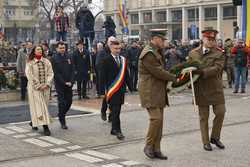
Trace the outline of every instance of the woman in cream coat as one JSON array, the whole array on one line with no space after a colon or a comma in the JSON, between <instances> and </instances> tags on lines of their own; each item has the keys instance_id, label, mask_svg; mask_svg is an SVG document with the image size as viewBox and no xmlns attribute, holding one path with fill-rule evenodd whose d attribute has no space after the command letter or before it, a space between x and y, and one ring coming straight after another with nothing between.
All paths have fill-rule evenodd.
<instances>
[{"instance_id":1,"label":"woman in cream coat","mask_svg":"<svg viewBox=\"0 0 250 167\"><path fill-rule=\"evenodd\" d=\"M25 71L26 75L28 79L28 92L29 102L31 117L31 122L30 124L34 130L38 130L38 128L36 127L43 125L44 131L44 135L49 136L50 136L51 133L48 126L51 122L50 116L48 111L48 107L51 83L54 75L50 61L44 57L44 52L42 47L38 45L32 49L32 50L28 58L28 60Z\"/></svg>"}]
</instances>

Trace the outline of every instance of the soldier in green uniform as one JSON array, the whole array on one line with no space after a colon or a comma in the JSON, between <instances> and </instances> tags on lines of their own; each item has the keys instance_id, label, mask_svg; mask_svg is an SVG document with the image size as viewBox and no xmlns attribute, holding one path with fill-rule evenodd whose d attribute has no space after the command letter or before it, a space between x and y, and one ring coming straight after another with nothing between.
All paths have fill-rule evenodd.
<instances>
[{"instance_id":1,"label":"soldier in green uniform","mask_svg":"<svg viewBox=\"0 0 250 167\"><path fill-rule=\"evenodd\" d=\"M151 35L150 44L145 47L142 52L139 58L139 93L142 107L146 108L149 114L150 122L144 150L145 155L150 158L156 158L166 160L167 156L163 155L160 148L160 143L162 136L163 120L163 116L164 108L168 103L167 91L166 90L167 81L176 81L176 76L170 73L164 69L165 64L164 63L163 54L162 56L161 51L164 47L164 45L166 30L162 29L155 29L151 31Z\"/></svg>"},{"instance_id":2,"label":"soldier in green uniform","mask_svg":"<svg viewBox=\"0 0 250 167\"><path fill-rule=\"evenodd\" d=\"M212 147L210 143L215 144L219 149L224 149L225 147L220 140L220 136L226 109L225 108L225 102L223 89L222 78L221 74L223 69L225 58L220 50L216 48L216 36L218 32L215 30L205 30L201 33L203 33L203 45L191 51L188 57L188 61L198 60L202 63L203 68L192 72L195 74L199 74L200 77L195 84L195 95L197 103L199 110L200 123L201 137L202 135L203 148L207 151L212 151ZM215 117L213 121L213 126L210 139L209 141L209 130L208 126L209 114L209 107L212 106Z\"/></svg>"}]
</instances>

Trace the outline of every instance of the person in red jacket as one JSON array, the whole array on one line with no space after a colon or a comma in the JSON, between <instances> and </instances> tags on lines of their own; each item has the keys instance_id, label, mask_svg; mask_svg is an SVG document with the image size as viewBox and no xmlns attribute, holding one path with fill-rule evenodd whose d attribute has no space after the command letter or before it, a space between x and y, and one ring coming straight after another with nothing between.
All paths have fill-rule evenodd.
<instances>
[{"instance_id":1,"label":"person in red jacket","mask_svg":"<svg viewBox=\"0 0 250 167\"><path fill-rule=\"evenodd\" d=\"M233 47L231 51L234 57L235 71L235 86L233 94L234 93L238 93L238 91L241 84L241 93L245 93L246 82L247 78L246 74L247 72L247 56L249 52L249 48L245 46L245 44L244 40L240 39L239 39L235 47Z\"/></svg>"}]
</instances>

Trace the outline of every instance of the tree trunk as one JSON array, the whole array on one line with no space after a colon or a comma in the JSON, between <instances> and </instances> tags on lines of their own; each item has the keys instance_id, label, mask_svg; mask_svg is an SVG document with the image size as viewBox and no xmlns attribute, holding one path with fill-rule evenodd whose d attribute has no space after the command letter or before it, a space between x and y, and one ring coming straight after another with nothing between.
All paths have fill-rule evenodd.
<instances>
[{"instance_id":1,"label":"tree trunk","mask_svg":"<svg viewBox=\"0 0 250 167\"><path fill-rule=\"evenodd\" d=\"M55 28L54 21L52 20L48 21L50 22L50 39L54 39L55 35Z\"/></svg>"}]
</instances>

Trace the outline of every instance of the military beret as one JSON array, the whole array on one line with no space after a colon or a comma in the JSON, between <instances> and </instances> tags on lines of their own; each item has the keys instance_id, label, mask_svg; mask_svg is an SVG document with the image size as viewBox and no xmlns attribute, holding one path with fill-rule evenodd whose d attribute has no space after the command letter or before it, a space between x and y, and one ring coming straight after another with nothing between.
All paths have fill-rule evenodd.
<instances>
[{"instance_id":1,"label":"military beret","mask_svg":"<svg viewBox=\"0 0 250 167\"><path fill-rule=\"evenodd\" d=\"M218 34L218 31L217 30L209 29L207 30L203 30L202 33L203 37L211 38L215 39L217 34Z\"/></svg>"},{"instance_id":2,"label":"military beret","mask_svg":"<svg viewBox=\"0 0 250 167\"><path fill-rule=\"evenodd\" d=\"M167 29L151 29L149 30L150 32L150 36L152 37L157 36L164 39L168 39L166 37Z\"/></svg>"}]
</instances>

